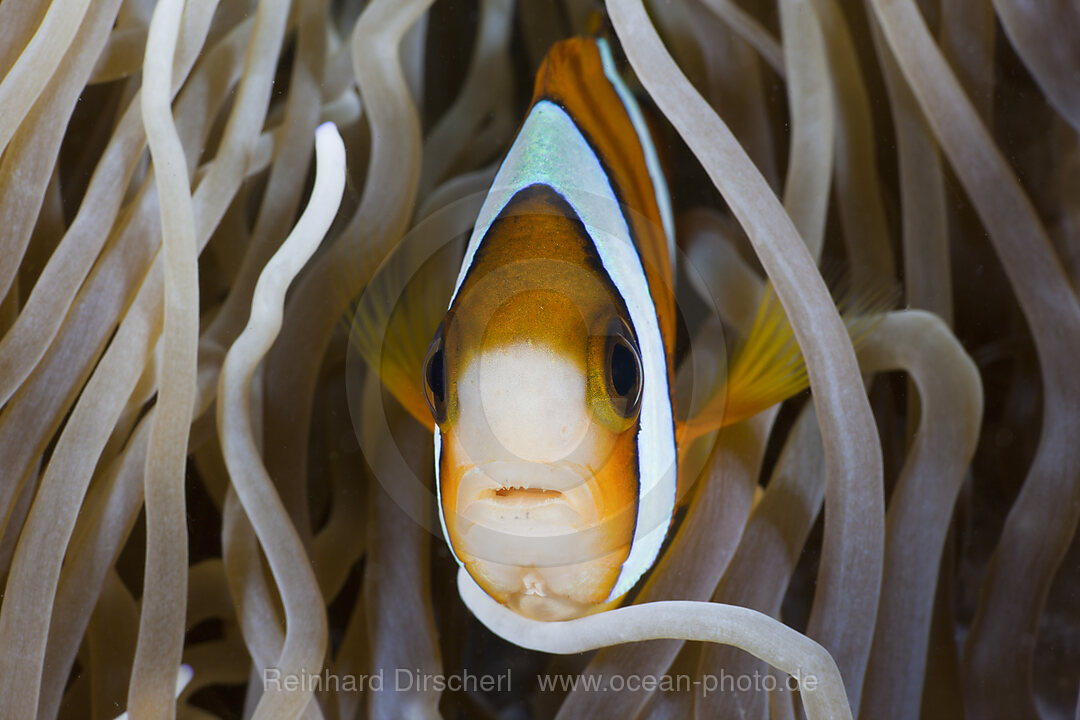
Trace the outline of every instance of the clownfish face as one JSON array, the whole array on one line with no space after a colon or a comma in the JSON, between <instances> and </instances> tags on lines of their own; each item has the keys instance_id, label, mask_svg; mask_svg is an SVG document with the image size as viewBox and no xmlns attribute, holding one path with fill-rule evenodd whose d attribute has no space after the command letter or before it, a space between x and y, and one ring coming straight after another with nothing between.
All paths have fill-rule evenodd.
<instances>
[{"instance_id":1,"label":"clownfish face","mask_svg":"<svg viewBox=\"0 0 1080 720\"><path fill-rule=\"evenodd\" d=\"M443 527L456 557L488 594L525 616L548 620L566 619L607 607L629 589L647 566L642 559L649 549L648 529L666 532L671 506L654 515L642 512L670 500L664 491L643 494L642 461L657 457L655 443L673 442L665 354L642 275L638 294L629 301L618 286L625 279L611 269L573 207L549 186L537 184L513 194L491 225L472 258L449 310L428 351L423 368L424 389L436 426L437 474ZM651 334L643 339L638 326L644 317Z\"/></svg>"},{"instance_id":2,"label":"clownfish face","mask_svg":"<svg viewBox=\"0 0 1080 720\"><path fill-rule=\"evenodd\" d=\"M472 291L463 294L433 340L424 368L425 393L440 431L440 491L446 534L458 558L482 587L497 600L530 617L557 620L580 615L606 604L629 552L635 527L638 488L637 437L644 381L640 348L624 310L578 267L543 259L515 262Z\"/></svg>"}]
</instances>

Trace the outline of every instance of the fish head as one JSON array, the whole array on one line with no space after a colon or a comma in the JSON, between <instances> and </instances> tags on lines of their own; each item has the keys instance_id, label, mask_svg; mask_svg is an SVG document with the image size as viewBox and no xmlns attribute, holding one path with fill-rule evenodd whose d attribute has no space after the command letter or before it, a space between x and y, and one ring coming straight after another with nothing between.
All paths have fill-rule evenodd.
<instances>
[{"instance_id":1,"label":"fish head","mask_svg":"<svg viewBox=\"0 0 1080 720\"><path fill-rule=\"evenodd\" d=\"M460 562L487 593L525 616L548 620L576 617L607 606L633 541L639 497L638 430L644 379L640 348L626 309L600 271L558 245L581 231L559 214L535 212L493 229L504 234L507 248L518 234L549 244L548 253L480 259L487 269L463 285L432 342L424 364L424 390L439 432L436 441L441 518L449 542Z\"/></svg>"}]
</instances>

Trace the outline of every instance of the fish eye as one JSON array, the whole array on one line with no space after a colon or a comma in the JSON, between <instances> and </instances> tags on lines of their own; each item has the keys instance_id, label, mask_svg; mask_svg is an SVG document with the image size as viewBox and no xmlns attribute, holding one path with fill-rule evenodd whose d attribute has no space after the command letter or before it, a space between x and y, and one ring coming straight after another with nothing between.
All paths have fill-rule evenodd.
<instances>
[{"instance_id":1,"label":"fish eye","mask_svg":"<svg viewBox=\"0 0 1080 720\"><path fill-rule=\"evenodd\" d=\"M446 419L446 380L445 357L443 345L443 330L441 325L435 335L425 357L423 368L423 381L425 396L435 422L441 425Z\"/></svg>"},{"instance_id":2,"label":"fish eye","mask_svg":"<svg viewBox=\"0 0 1080 720\"><path fill-rule=\"evenodd\" d=\"M612 324L609 336L607 359L608 394L617 413L624 419L635 417L639 409L642 391L642 369L640 355L630 329L621 321Z\"/></svg>"}]
</instances>

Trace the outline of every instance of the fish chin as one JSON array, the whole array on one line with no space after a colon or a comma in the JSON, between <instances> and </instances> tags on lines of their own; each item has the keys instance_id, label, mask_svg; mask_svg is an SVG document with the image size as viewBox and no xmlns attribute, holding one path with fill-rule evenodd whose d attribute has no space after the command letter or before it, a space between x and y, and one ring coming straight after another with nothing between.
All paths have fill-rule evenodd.
<instances>
[{"instance_id":1,"label":"fish chin","mask_svg":"<svg viewBox=\"0 0 1080 720\"><path fill-rule=\"evenodd\" d=\"M608 594L618 575L625 552L617 552L585 562L568 565L546 567L507 565L480 560L466 562L466 568L477 582L492 596L522 616L541 621L553 621L568 620L602 610L610 606Z\"/></svg>"},{"instance_id":2,"label":"fish chin","mask_svg":"<svg viewBox=\"0 0 1080 720\"><path fill-rule=\"evenodd\" d=\"M624 513L607 519L600 504L600 492L595 477L584 468L569 465L520 462L493 462L474 467L462 476L457 497L457 512L451 523L455 549L472 576L488 593L522 615L538 620L561 620L584 615L603 607L627 554L629 535L620 531Z\"/></svg>"}]
</instances>

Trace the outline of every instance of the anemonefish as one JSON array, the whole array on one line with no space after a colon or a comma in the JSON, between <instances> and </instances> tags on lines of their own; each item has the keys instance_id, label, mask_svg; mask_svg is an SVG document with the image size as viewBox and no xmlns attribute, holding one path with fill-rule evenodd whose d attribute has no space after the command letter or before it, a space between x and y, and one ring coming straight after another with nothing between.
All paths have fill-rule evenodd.
<instances>
[{"instance_id":1,"label":"anemonefish","mask_svg":"<svg viewBox=\"0 0 1080 720\"><path fill-rule=\"evenodd\" d=\"M573 618L616 605L655 563L675 512L680 451L702 434L747 418L799 391L807 385L802 361L778 303L767 291L754 330L713 399L691 419L678 422L673 399L676 323L674 222L664 174L644 115L618 71L605 39L574 38L554 45L537 73L532 103L480 209L444 313L423 359L380 355L378 348L420 328L391 329L389 338L371 338L370 322L354 321L365 356L405 407L433 429L436 485L442 529L456 559L489 595L526 617L548 621Z\"/></svg>"}]
</instances>

